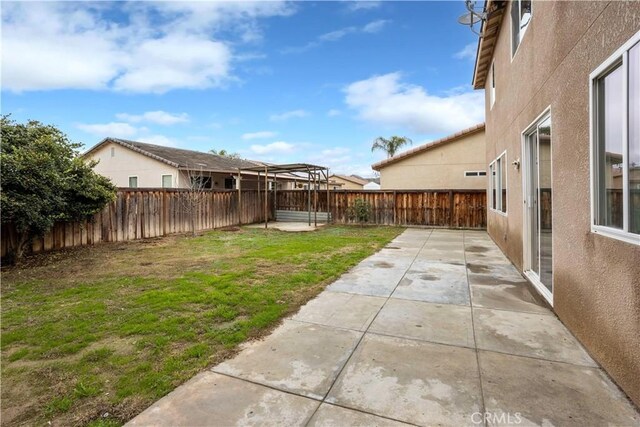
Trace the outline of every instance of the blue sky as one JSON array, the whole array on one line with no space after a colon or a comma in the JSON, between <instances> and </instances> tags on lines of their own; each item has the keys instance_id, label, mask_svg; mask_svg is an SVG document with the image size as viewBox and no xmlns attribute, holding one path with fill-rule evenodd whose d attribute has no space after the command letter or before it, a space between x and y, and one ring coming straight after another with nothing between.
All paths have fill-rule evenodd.
<instances>
[{"instance_id":1,"label":"blue sky","mask_svg":"<svg viewBox=\"0 0 640 427\"><path fill-rule=\"evenodd\" d=\"M336 173L371 175L370 164L385 157L383 153L371 153L370 145L377 136L403 135L412 138L415 146L483 121L484 94L470 88L477 37L455 20L466 10L462 1L382 2L108 2L86 3L62 2L2 2L2 112L19 121L34 119L60 127L74 140L91 146L108 135L196 150L223 149L240 153L243 157L281 163L299 161L327 165Z\"/></svg>"}]
</instances>

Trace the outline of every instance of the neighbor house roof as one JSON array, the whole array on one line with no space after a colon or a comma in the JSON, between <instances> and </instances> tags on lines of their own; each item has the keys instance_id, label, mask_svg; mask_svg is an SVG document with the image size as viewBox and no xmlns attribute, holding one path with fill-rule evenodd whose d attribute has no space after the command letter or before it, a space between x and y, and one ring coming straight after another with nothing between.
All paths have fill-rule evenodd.
<instances>
[{"instance_id":1,"label":"neighbor house roof","mask_svg":"<svg viewBox=\"0 0 640 427\"><path fill-rule=\"evenodd\" d=\"M456 133L409 150L387 159L383 160L372 165L372 169L379 170L385 167L415 155L443 145L460 139L478 132L484 131L485 127L485 123L482 123L463 130Z\"/></svg>"},{"instance_id":2,"label":"neighbor house roof","mask_svg":"<svg viewBox=\"0 0 640 427\"><path fill-rule=\"evenodd\" d=\"M337 174L334 174L329 177L335 177L344 180L352 182L359 185L364 185L368 183L369 181L363 178L351 175L350 176Z\"/></svg>"},{"instance_id":3,"label":"neighbor house roof","mask_svg":"<svg viewBox=\"0 0 640 427\"><path fill-rule=\"evenodd\" d=\"M486 0L484 6L484 12L488 12L488 18L482 24L480 31L482 35L479 39L472 83L474 89L480 89L484 88L494 51L506 6L508 2L503 0Z\"/></svg>"},{"instance_id":4,"label":"neighbor house roof","mask_svg":"<svg viewBox=\"0 0 640 427\"><path fill-rule=\"evenodd\" d=\"M86 152L85 156L98 149L102 146L109 143L113 143L117 144L154 159L163 162L180 169L192 169L219 172L234 172L239 169L248 168L253 168L261 163L242 159L238 159L207 153L196 151L163 146L116 138L107 137Z\"/></svg>"}]
</instances>

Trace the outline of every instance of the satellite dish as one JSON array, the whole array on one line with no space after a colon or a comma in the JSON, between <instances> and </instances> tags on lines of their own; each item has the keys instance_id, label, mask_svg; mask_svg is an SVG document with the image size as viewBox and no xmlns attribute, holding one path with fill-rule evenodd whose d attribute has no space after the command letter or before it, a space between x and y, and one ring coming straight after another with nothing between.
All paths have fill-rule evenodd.
<instances>
[{"instance_id":1,"label":"satellite dish","mask_svg":"<svg viewBox=\"0 0 640 427\"><path fill-rule=\"evenodd\" d=\"M472 32L481 37L483 35L473 27L477 24L485 21L487 17L487 13L483 10L475 10L475 1L471 0L465 0L465 5L468 11L468 12L458 18L458 22L463 25L468 26Z\"/></svg>"},{"instance_id":2,"label":"satellite dish","mask_svg":"<svg viewBox=\"0 0 640 427\"><path fill-rule=\"evenodd\" d=\"M479 22L480 18L472 12L469 12L464 14L458 18L458 23L463 24L461 25L471 26Z\"/></svg>"}]
</instances>

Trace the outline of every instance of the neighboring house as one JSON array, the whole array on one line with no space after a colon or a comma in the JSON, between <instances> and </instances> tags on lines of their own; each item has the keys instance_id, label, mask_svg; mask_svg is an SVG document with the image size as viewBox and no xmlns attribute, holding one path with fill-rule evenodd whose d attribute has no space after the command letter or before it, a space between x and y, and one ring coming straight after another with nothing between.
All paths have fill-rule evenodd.
<instances>
[{"instance_id":1,"label":"neighboring house","mask_svg":"<svg viewBox=\"0 0 640 427\"><path fill-rule=\"evenodd\" d=\"M354 190L362 190L364 186L370 181L367 179L353 175L344 175L334 174L329 177L330 181L330 185L332 189Z\"/></svg>"},{"instance_id":2,"label":"neighboring house","mask_svg":"<svg viewBox=\"0 0 640 427\"><path fill-rule=\"evenodd\" d=\"M365 190L380 190L381 188L380 184L374 181L370 181L362 187Z\"/></svg>"},{"instance_id":3,"label":"neighboring house","mask_svg":"<svg viewBox=\"0 0 640 427\"><path fill-rule=\"evenodd\" d=\"M379 171L381 190L391 190L456 189L465 190L476 189L481 190L486 188L486 179L487 167L484 161L485 153L485 127L483 123L438 140L417 147L372 165L373 169Z\"/></svg>"},{"instance_id":4,"label":"neighboring house","mask_svg":"<svg viewBox=\"0 0 640 427\"><path fill-rule=\"evenodd\" d=\"M489 188L488 233L528 279L539 295L547 301L561 320L636 404L640 404L640 179L638 172L640 160L640 2L606 1L489 1L484 5L490 16L483 25L473 77L473 87L486 90L486 168L490 169Z\"/></svg>"},{"instance_id":5,"label":"neighboring house","mask_svg":"<svg viewBox=\"0 0 640 427\"><path fill-rule=\"evenodd\" d=\"M233 158L195 151L162 146L115 138L106 138L83 154L85 158L99 161L94 170L98 173L107 177L118 187L143 188L190 188L194 182L203 189L235 189L239 169L260 166L264 163ZM287 175L277 175L278 189L294 189L297 181L303 182L307 180ZM254 172L242 172L242 189L258 189L258 175ZM269 179L269 188L274 187L273 179ZM264 189L264 174L259 184Z\"/></svg>"}]
</instances>

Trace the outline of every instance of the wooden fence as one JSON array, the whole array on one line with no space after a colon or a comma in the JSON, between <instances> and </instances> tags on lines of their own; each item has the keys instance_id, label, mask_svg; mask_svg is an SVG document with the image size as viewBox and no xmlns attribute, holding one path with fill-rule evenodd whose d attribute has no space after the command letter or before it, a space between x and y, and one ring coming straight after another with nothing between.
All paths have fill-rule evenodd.
<instances>
[{"instance_id":1,"label":"wooden fence","mask_svg":"<svg viewBox=\"0 0 640 427\"><path fill-rule=\"evenodd\" d=\"M43 237L34 240L32 247L34 253L77 246L89 245L102 242L117 242L162 236L192 231L191 214L195 215L195 225L197 230L202 230L239 225L239 213L243 224L259 222L265 220L261 200L262 195L256 190L243 190L241 197L242 208L238 209L238 191L207 191L197 195L198 201L190 204L187 200L195 195L185 190L173 189L120 189L115 200L88 221L72 223L58 223ZM16 237L15 227L9 225L3 225L0 252L4 257L11 247L15 247Z\"/></svg>"},{"instance_id":2,"label":"wooden fence","mask_svg":"<svg viewBox=\"0 0 640 427\"><path fill-rule=\"evenodd\" d=\"M106 242L116 242L163 236L192 231L191 217L195 215L195 226L198 231L264 221L263 193L256 190L243 190L240 198L237 190L207 191L199 195L199 201L191 206L186 200L193 195L186 190L172 189L119 189L116 199L90 220L79 223L58 223L43 237L34 240L32 247L33 253ZM486 228L486 195L484 191L449 191L441 190L419 191L364 191L336 190L329 193L325 190L311 195L311 207L326 213L329 200L332 222L344 224L356 222L349 214L350 208L359 197L369 203L372 209L369 223L383 225L416 225L461 228ZM272 220L277 210L307 211L309 193L305 190L270 191L268 214ZM5 224L2 228L1 256L5 256L11 247L15 247L16 235L14 227Z\"/></svg>"},{"instance_id":3,"label":"wooden fence","mask_svg":"<svg viewBox=\"0 0 640 427\"><path fill-rule=\"evenodd\" d=\"M334 223L352 223L356 221L349 215L350 208L358 198L365 200L371 207L371 217L368 223L384 225L416 225L461 228L486 228L486 192L482 190L453 190L403 191L363 191L341 190L330 191L327 195L326 190L311 195L312 211L316 205L319 212L326 212L329 199L329 210ZM295 190L277 191L277 209L282 210L305 211L308 210L309 196L307 191Z\"/></svg>"}]
</instances>

